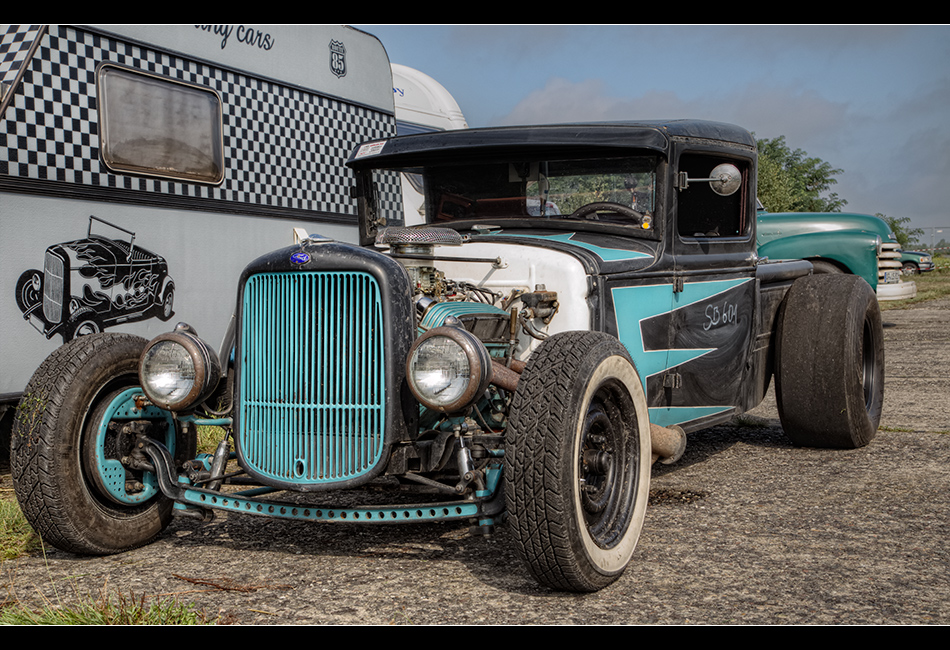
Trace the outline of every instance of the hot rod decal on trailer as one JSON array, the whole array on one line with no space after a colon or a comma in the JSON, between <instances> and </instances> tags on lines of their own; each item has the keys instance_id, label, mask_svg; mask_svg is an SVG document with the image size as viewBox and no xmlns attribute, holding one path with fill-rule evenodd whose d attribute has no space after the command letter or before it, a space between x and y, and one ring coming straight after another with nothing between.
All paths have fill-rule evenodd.
<instances>
[{"instance_id":1,"label":"hot rod decal on trailer","mask_svg":"<svg viewBox=\"0 0 950 650\"><path fill-rule=\"evenodd\" d=\"M65 343L78 336L103 331L110 326L155 317L167 322L174 314L173 308L175 287L164 258L134 244L135 234L90 215L87 238L57 244L49 247L46 252L43 270L29 269L21 275L16 287L16 303L27 319L48 338L59 334ZM128 242L92 234L93 224L97 220L131 236Z\"/></svg>"}]
</instances>

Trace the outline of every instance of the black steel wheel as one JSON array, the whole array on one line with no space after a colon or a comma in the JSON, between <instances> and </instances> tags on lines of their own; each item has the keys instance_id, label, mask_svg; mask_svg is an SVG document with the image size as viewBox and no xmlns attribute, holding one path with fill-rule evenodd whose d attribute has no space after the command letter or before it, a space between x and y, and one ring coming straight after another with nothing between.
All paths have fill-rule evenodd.
<instances>
[{"instance_id":1,"label":"black steel wheel","mask_svg":"<svg viewBox=\"0 0 950 650\"><path fill-rule=\"evenodd\" d=\"M71 317L66 326L64 338L67 343L68 342L80 337L87 336L101 332L102 328L95 313L90 310L83 310Z\"/></svg>"},{"instance_id":2,"label":"black steel wheel","mask_svg":"<svg viewBox=\"0 0 950 650\"><path fill-rule=\"evenodd\" d=\"M643 388L630 356L617 339L602 333L572 332L553 336L535 351L522 375L513 402L506 437L505 490L509 520L519 550L532 575L542 584L557 590L589 592L604 588L620 577L630 561L640 535L649 494L651 456L648 414Z\"/></svg>"}]
</instances>

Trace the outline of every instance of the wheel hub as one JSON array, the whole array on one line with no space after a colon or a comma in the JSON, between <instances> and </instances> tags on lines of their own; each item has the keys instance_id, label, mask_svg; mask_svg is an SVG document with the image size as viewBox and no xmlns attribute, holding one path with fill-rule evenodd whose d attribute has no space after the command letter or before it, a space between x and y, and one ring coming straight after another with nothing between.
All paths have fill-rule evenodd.
<instances>
[{"instance_id":1,"label":"wheel hub","mask_svg":"<svg viewBox=\"0 0 950 650\"><path fill-rule=\"evenodd\" d=\"M135 436L147 428L153 428L153 421L160 421L166 433L163 443L174 454L175 436L174 423L168 414L154 406L139 407L136 400L142 393L141 388L131 388L120 393L110 403L90 433L95 438L89 460L89 471L96 486L104 497L123 506L143 503L159 493L155 475L147 471L138 476L129 473L122 461L130 452Z\"/></svg>"}]
</instances>

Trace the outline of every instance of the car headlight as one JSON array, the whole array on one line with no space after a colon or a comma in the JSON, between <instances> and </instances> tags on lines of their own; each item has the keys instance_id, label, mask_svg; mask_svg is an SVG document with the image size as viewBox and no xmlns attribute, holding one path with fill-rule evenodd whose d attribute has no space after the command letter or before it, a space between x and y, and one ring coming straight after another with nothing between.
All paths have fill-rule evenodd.
<instances>
[{"instance_id":1,"label":"car headlight","mask_svg":"<svg viewBox=\"0 0 950 650\"><path fill-rule=\"evenodd\" d=\"M427 408L449 413L461 411L475 402L485 391L491 378L491 359L485 346L473 335L466 330L454 327L441 327L430 330L418 338L410 349L407 361L406 373L411 391L418 401Z\"/></svg>"},{"instance_id":2,"label":"car headlight","mask_svg":"<svg viewBox=\"0 0 950 650\"><path fill-rule=\"evenodd\" d=\"M220 366L216 355L205 342L201 340L190 326L180 323L174 331L158 336L147 344L139 362L139 380L145 395L153 404L172 411L184 411L205 400L213 392L220 378Z\"/></svg>"}]
</instances>

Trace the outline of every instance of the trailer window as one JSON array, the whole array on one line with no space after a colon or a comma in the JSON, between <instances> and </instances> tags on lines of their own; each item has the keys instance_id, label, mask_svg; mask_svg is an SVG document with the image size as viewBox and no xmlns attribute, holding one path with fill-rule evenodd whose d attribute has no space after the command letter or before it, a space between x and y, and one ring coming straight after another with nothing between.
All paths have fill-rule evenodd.
<instances>
[{"instance_id":1,"label":"trailer window","mask_svg":"<svg viewBox=\"0 0 950 650\"><path fill-rule=\"evenodd\" d=\"M106 65L99 68L98 89L101 155L104 162L113 171L166 177L215 184L223 181L222 108L220 98L212 91L163 78Z\"/></svg>"}]
</instances>

